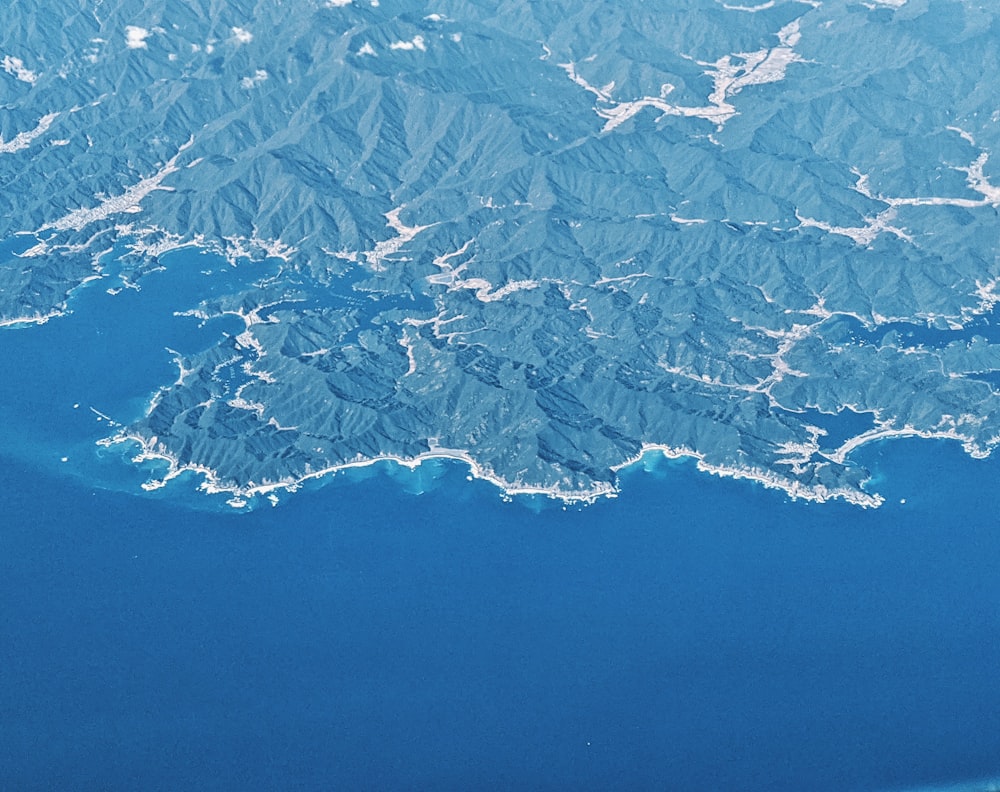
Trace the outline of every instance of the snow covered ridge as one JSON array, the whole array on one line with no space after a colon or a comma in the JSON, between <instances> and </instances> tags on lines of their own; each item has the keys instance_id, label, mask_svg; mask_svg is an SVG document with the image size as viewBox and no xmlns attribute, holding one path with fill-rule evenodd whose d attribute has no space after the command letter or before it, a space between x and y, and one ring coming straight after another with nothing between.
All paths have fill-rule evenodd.
<instances>
[{"instance_id":1,"label":"snow covered ridge","mask_svg":"<svg viewBox=\"0 0 1000 792\"><path fill-rule=\"evenodd\" d=\"M241 316L245 326L200 350L176 349L180 376L160 388L138 421L117 414L115 437L168 464L151 488L189 470L245 505L350 466L450 457L509 493L539 493L582 503L617 492L619 471L652 453L689 458L704 472L752 480L797 498L879 504L859 459L864 445L901 437L950 439L978 458L1000 445L1000 340L990 316L997 305L996 213L1000 205L996 77L981 67L1000 56L993 11L970 4L952 42L915 3L693 2L680 11L631 0L613 4L470 3L401 16L371 0L288 0L239 15L229 4L172 3L158 14L134 0L96 14L67 10L57 31L43 14L36 38L24 21L32 3L0 7L9 102L0 116L0 179L30 188L0 193L0 220L11 266L0 266L0 325L25 327L76 311L75 289L136 290L179 249L209 250L252 275L232 294L203 294L179 312L190 321Z\"/></svg>"}]
</instances>

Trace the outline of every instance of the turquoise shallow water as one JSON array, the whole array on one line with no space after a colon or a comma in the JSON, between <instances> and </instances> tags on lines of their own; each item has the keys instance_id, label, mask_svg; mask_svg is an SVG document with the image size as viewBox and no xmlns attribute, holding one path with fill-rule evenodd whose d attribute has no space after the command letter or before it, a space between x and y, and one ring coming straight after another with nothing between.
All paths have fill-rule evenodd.
<instances>
[{"instance_id":1,"label":"turquoise shallow water","mask_svg":"<svg viewBox=\"0 0 1000 792\"><path fill-rule=\"evenodd\" d=\"M846 790L908 789L1000 775L1000 588L996 584L1000 531L995 494L1000 462L970 460L952 443L905 440L862 450L888 503L878 511L794 503L756 485L698 474L690 463L663 463L627 473L621 498L578 510L535 501L506 502L457 463L434 462L413 473L386 467L349 474L248 514L235 514L182 480L152 496L136 494L145 475L124 464L118 450L97 456L92 442L106 429L89 406L125 420L174 369L164 346L195 349L225 328L174 317L168 307L187 308L182 267L205 266L206 259L186 257L171 275L150 276L142 292L111 296L94 287L75 297L73 315L37 328L0 334L0 489L4 497L0 548L0 788L25 789L633 788L637 789ZM254 273L221 268L219 289Z\"/></svg>"}]
</instances>

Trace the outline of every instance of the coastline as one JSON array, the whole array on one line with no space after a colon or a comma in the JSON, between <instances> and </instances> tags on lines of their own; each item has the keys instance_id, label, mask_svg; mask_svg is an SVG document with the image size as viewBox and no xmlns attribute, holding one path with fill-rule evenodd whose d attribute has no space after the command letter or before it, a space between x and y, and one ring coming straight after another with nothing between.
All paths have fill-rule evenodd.
<instances>
[{"instance_id":1,"label":"coastline","mask_svg":"<svg viewBox=\"0 0 1000 792\"><path fill-rule=\"evenodd\" d=\"M872 429L849 439L834 451L824 455L833 462L843 463L848 454L860 447L874 441L903 437L915 437L923 439L947 439L962 442L963 450L973 458L982 459L989 456L990 451L979 446L974 439L960 434L954 427L946 429L930 429L924 430L909 426L905 426L899 429L894 429L887 426L877 426Z\"/></svg>"},{"instance_id":2,"label":"coastline","mask_svg":"<svg viewBox=\"0 0 1000 792\"><path fill-rule=\"evenodd\" d=\"M39 313L32 316L26 316L3 319L0 319L0 328L15 328L25 326L38 325L42 325L53 319L66 315L66 311L61 308L57 308L47 313Z\"/></svg>"},{"instance_id":3,"label":"coastline","mask_svg":"<svg viewBox=\"0 0 1000 792\"><path fill-rule=\"evenodd\" d=\"M658 452L669 459L691 458L696 460L696 470L723 478L754 481L769 489L783 490L792 500L803 500L811 502L822 503L838 498L863 508L877 508L884 502L884 498L876 493L868 493L846 487L831 488L824 485L809 486L771 471L754 466L738 467L713 464L705 461L703 453L686 448L657 444L644 444L639 454L635 457L610 469L616 472L640 463L647 454Z\"/></svg>"},{"instance_id":4,"label":"coastline","mask_svg":"<svg viewBox=\"0 0 1000 792\"><path fill-rule=\"evenodd\" d=\"M406 457L390 454L359 458L303 473L299 476L256 484L250 481L246 486L235 486L222 483L217 472L207 466L190 463L182 464L159 444L156 438L149 439L133 433L123 432L97 441L98 446L106 447L131 442L140 446L140 452L131 459L136 464L148 461L162 461L168 463L168 472L160 478L150 480L141 485L144 490L151 491L164 487L169 481L187 473L199 474L204 478L198 488L206 494L229 494L233 496L227 503L235 508L247 506L247 499L260 495L270 497L275 504L277 491L295 492L305 482L330 476L346 470L368 467L383 462L390 462L411 470L430 460L451 460L467 464L471 477L488 482L498 488L504 497L541 495L570 504L592 504L602 497L617 497L618 486L610 484L599 485L587 490L565 490L556 485L548 487L508 481L474 459L468 452L457 449L433 448L414 457Z\"/></svg>"},{"instance_id":5,"label":"coastline","mask_svg":"<svg viewBox=\"0 0 1000 792\"><path fill-rule=\"evenodd\" d=\"M590 505L602 498L618 497L621 482L603 482L585 490L566 490L557 485L543 486L507 480L477 460L466 450L434 447L413 457L385 454L372 457L361 457L306 472L299 476L259 483L249 482L243 486L227 484L222 481L217 471L207 466L190 463L182 464L156 439L124 431L96 442L99 446L106 447L130 442L138 445L141 450L131 459L136 465L149 461L167 462L168 470L162 477L150 479L141 485L146 492L163 488L168 482L186 473L200 475L203 479L198 489L208 495L232 495L226 503L235 509L244 508L255 496L265 496L276 506L278 491L294 493L305 483L346 471L388 462L412 470L430 460L448 460L465 463L472 478L485 481L497 487L505 499L520 496L544 496L567 505ZM643 462L647 455L658 453L669 459L692 458L698 471L723 478L754 481L769 489L781 490L793 500L821 503L836 499L867 509L879 507L885 501L881 495L845 487L810 486L758 467L733 467L706 462L702 452L660 444L645 444L638 455L610 468L616 474Z\"/></svg>"}]
</instances>

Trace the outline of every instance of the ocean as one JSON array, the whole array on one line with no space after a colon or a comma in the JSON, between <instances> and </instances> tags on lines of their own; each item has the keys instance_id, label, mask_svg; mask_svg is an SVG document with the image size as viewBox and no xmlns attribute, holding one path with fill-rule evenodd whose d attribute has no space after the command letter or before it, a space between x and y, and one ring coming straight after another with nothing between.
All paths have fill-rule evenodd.
<instances>
[{"instance_id":1,"label":"ocean","mask_svg":"<svg viewBox=\"0 0 1000 792\"><path fill-rule=\"evenodd\" d=\"M218 513L95 488L5 459L0 474L5 503L0 545L1 786L10 789L507 789L882 790L980 778L1000 771L1000 590L995 582L1000 532L986 482L999 471L996 462L976 463L947 444L902 441L875 450L878 464L895 471L880 484L893 500L878 511L792 503L755 485L706 477L683 463L628 474L621 498L581 509L503 502L488 484L466 481L460 464L434 463L436 478L405 472L334 483L249 514ZM417 476L430 491L413 495L405 479Z\"/></svg>"},{"instance_id":2,"label":"ocean","mask_svg":"<svg viewBox=\"0 0 1000 792\"><path fill-rule=\"evenodd\" d=\"M0 492L0 788L13 790L386 789L910 790L954 784L981 790L1000 773L1000 523L995 496L1000 460L970 460L956 444L907 439L860 449L887 504L868 511L840 503L804 504L755 484L703 475L689 461L652 462L625 473L621 496L582 508L523 498L508 502L456 462L431 461L414 472L385 465L346 473L244 514L196 492L194 480L179 480L150 495L138 489L147 474L123 462L124 449L94 450L106 419L139 410L156 385L177 375L165 346L194 348L220 329L160 309L189 300L181 283L210 259L181 252L172 273L148 276L142 291L108 295L94 286L74 297L74 314L37 328L0 333ZM220 289L243 274L219 266Z\"/></svg>"}]
</instances>

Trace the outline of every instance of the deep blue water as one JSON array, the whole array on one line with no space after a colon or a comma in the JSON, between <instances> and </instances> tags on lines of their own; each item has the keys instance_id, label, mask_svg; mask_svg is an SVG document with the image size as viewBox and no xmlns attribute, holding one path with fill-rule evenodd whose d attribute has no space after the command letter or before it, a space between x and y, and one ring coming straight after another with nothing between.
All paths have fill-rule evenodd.
<instances>
[{"instance_id":1,"label":"deep blue water","mask_svg":"<svg viewBox=\"0 0 1000 792\"><path fill-rule=\"evenodd\" d=\"M360 471L246 514L231 514L180 481L151 497L134 495L145 475L122 464L120 451L94 456L93 442L104 430L89 405L125 420L175 371L164 346L194 350L231 326L174 317L163 306L188 307L183 268L207 263L181 256L171 273L149 276L142 292L111 296L94 287L73 298L74 315L0 339L0 789L451 789L860 790L906 789L1000 776L1000 519L996 494L1000 461L971 461L955 444L904 440L863 449L887 503L877 511L793 503L756 485L699 475L689 463L666 463L627 475L622 497L577 510L529 501L507 502L456 464L434 463L415 472ZM230 288L253 271L220 269L218 288Z\"/></svg>"},{"instance_id":2,"label":"deep blue water","mask_svg":"<svg viewBox=\"0 0 1000 792\"><path fill-rule=\"evenodd\" d=\"M180 505L97 490L4 460L0 475L5 504L0 541L0 772L10 789L482 788L872 790L984 777L1000 771L1000 593L996 573L1000 535L993 497L981 487L999 468L965 459L956 447L907 441L883 447L881 463L894 470L882 491L908 500L873 512L794 504L754 486L704 477L683 464L629 476L622 498L580 510L503 503L487 485L467 482L459 465L444 465L435 490L407 495L398 480L382 475L302 493L282 506L239 516L191 511Z\"/></svg>"}]
</instances>

